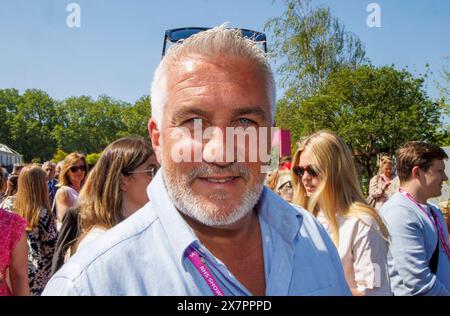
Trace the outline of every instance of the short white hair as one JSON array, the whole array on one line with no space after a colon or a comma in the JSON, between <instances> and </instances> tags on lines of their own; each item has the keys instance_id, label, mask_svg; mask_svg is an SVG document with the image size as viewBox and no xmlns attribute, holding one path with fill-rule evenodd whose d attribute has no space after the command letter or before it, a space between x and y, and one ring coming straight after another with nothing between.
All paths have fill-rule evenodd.
<instances>
[{"instance_id":1,"label":"short white hair","mask_svg":"<svg viewBox=\"0 0 450 316\"><path fill-rule=\"evenodd\" d=\"M213 58L235 57L250 60L263 71L270 100L272 124L273 124L276 104L276 88L273 74L265 52L259 47L258 43L242 36L240 29L230 29L222 25L198 33L170 47L164 57L155 71L151 89L151 112L158 128L161 128L164 107L167 99L167 75L171 65L176 62L191 54L197 54Z\"/></svg>"}]
</instances>

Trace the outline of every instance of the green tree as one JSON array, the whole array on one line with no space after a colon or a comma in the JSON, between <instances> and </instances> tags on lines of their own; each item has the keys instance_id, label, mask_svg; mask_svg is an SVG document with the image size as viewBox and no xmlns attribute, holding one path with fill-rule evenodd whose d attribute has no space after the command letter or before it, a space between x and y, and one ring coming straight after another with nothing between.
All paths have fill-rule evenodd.
<instances>
[{"instance_id":1,"label":"green tree","mask_svg":"<svg viewBox=\"0 0 450 316\"><path fill-rule=\"evenodd\" d=\"M56 148L55 140L52 137L52 131L55 124L55 102L46 92L35 89L25 90L24 95L18 101L15 111L11 113L10 128L12 145L14 149L21 153L24 157L24 161L30 161L34 158L40 159L41 162L51 158Z\"/></svg>"},{"instance_id":2,"label":"green tree","mask_svg":"<svg viewBox=\"0 0 450 316\"><path fill-rule=\"evenodd\" d=\"M279 70L282 77L282 84L290 94L305 98L316 94L325 83L329 75L339 67L343 65L355 67L366 62L363 44L354 34L346 31L344 25L336 18L332 16L329 8L324 6L315 8L311 7L311 0L284 0L286 9L282 16L273 18L268 21L265 28L273 32L274 43L271 53L280 63Z\"/></svg>"},{"instance_id":3,"label":"green tree","mask_svg":"<svg viewBox=\"0 0 450 316\"><path fill-rule=\"evenodd\" d=\"M86 160L87 164L91 167L94 166L100 157L101 155L101 153L91 153L87 155L86 156Z\"/></svg>"},{"instance_id":4,"label":"green tree","mask_svg":"<svg viewBox=\"0 0 450 316\"><path fill-rule=\"evenodd\" d=\"M339 134L353 150L357 162L364 168L363 172L368 182L375 170L376 157L377 153L388 153L393 154L398 147L409 140L417 140L436 141L436 130L441 126L441 107L428 98L423 88L424 78L420 77L416 78L406 70L399 71L391 67L362 66L356 69L348 68L342 68L330 75L328 80L319 93L305 100L293 101L292 107L298 107L292 116L297 120L296 125L279 127L292 129L295 139L321 129L329 129Z\"/></svg>"},{"instance_id":5,"label":"green tree","mask_svg":"<svg viewBox=\"0 0 450 316\"><path fill-rule=\"evenodd\" d=\"M122 136L138 135L142 136L146 138L148 137L148 128L147 130L148 121L151 115L150 104L150 96L146 95L137 100L133 106L128 106L123 109L123 121L125 126L125 130L119 132L119 136L124 137Z\"/></svg>"},{"instance_id":6,"label":"green tree","mask_svg":"<svg viewBox=\"0 0 450 316\"><path fill-rule=\"evenodd\" d=\"M52 162L57 163L64 160L68 154L62 150L58 148L52 159Z\"/></svg>"},{"instance_id":7,"label":"green tree","mask_svg":"<svg viewBox=\"0 0 450 316\"><path fill-rule=\"evenodd\" d=\"M123 113L123 109L129 106L128 104L103 95L96 102L89 96L74 97L66 99L57 107L58 122L52 134L56 140L58 147L67 152L79 151L84 152L98 152L102 151L104 147L114 140L119 137L120 132L126 130L125 124L122 119Z\"/></svg>"},{"instance_id":8,"label":"green tree","mask_svg":"<svg viewBox=\"0 0 450 316\"><path fill-rule=\"evenodd\" d=\"M17 89L0 89L0 142L14 149L14 144L12 140L11 129L12 120L14 115L17 111L17 104L21 102L21 97Z\"/></svg>"},{"instance_id":9,"label":"green tree","mask_svg":"<svg viewBox=\"0 0 450 316\"><path fill-rule=\"evenodd\" d=\"M437 137L437 143L441 146L450 146L450 67L450 59L446 56L446 62L441 73L443 84L436 82L436 85L438 89L440 96L438 103L442 110L443 116L443 123L442 128L439 129Z\"/></svg>"}]
</instances>

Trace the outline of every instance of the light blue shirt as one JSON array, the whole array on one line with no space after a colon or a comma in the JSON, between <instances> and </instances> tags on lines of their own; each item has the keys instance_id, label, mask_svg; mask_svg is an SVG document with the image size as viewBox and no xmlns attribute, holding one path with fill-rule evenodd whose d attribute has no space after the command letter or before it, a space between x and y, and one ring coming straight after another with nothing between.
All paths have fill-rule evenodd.
<instances>
[{"instance_id":1,"label":"light blue shirt","mask_svg":"<svg viewBox=\"0 0 450 316\"><path fill-rule=\"evenodd\" d=\"M134 214L79 251L52 277L42 295L184 295L207 296L214 294L204 279L185 255L188 247L192 246L198 250L223 291L227 295L252 295L249 291L234 277L224 264L205 248L175 208L168 194L160 170L147 190L150 201ZM270 190L265 187L257 206L262 238L266 284L266 295L350 295L337 250L326 232L316 220L303 209L296 210Z\"/></svg>"},{"instance_id":2,"label":"light blue shirt","mask_svg":"<svg viewBox=\"0 0 450 316\"><path fill-rule=\"evenodd\" d=\"M439 255L438 266L436 274L431 273L429 267L429 263L438 242L438 235L433 223L428 216L421 211L417 205L400 193L396 193L380 208L380 213L384 220L391 236L391 242L389 246L388 257L388 264L392 290L395 295L450 295L450 262L441 243L439 243ZM444 230L446 242L448 243L448 233L445 221L440 211L434 206L434 212L438 217Z\"/></svg>"}]
</instances>

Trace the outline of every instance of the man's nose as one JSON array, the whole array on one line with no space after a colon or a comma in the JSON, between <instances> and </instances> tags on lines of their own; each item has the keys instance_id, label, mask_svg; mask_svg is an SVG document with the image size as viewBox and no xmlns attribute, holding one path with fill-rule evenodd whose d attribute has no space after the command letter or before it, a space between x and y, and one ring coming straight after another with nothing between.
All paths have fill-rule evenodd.
<instances>
[{"instance_id":1,"label":"man's nose","mask_svg":"<svg viewBox=\"0 0 450 316\"><path fill-rule=\"evenodd\" d=\"M224 133L220 127L214 126L216 127L209 127L204 131L204 135L203 151L202 156L203 154L203 160L209 163L213 163L219 165L223 164L225 165L227 164L226 159L226 147Z\"/></svg>"},{"instance_id":2,"label":"man's nose","mask_svg":"<svg viewBox=\"0 0 450 316\"><path fill-rule=\"evenodd\" d=\"M225 134L224 129L217 127L208 127L204 132L204 143L202 156L204 161L215 164L219 166L226 166L234 162L234 159L230 159L230 155L226 152L235 148L227 148L226 140L224 136ZM227 159L230 160L232 161L227 161Z\"/></svg>"}]
</instances>

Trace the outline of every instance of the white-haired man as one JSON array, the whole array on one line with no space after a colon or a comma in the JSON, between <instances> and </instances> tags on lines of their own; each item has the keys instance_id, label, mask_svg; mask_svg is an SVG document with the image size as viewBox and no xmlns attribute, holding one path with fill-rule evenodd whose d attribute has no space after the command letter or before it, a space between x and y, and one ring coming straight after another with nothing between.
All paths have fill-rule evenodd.
<instances>
[{"instance_id":1,"label":"white-haired man","mask_svg":"<svg viewBox=\"0 0 450 316\"><path fill-rule=\"evenodd\" d=\"M247 141L240 145L231 144L223 137L229 129L244 130L250 128L259 131L272 127L275 99L275 88L272 74L264 53L249 39L242 37L239 31L218 27L197 34L172 47L156 70L152 88L152 117L149 122L149 130L155 151L162 167L147 190L150 202L132 216L106 233L85 250L78 252L50 281L44 294L95 295L350 295L337 252L327 234L313 218L303 210L297 210L269 190L264 188L263 159L249 159L271 140L259 135L256 142ZM246 159L229 158L229 152L243 155Z\"/></svg>"}]
</instances>

